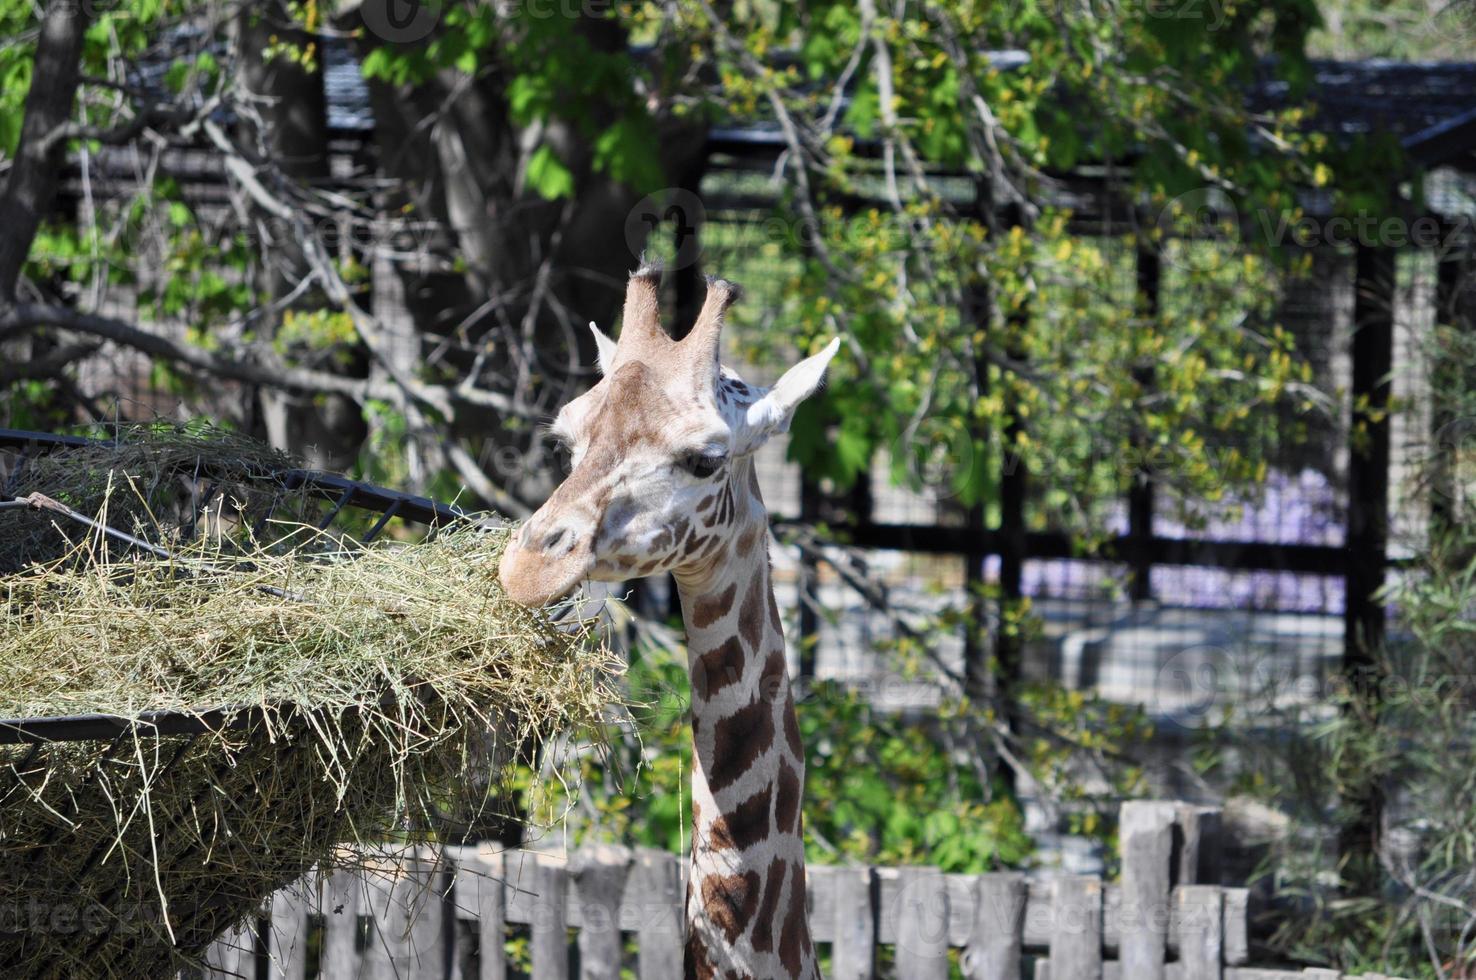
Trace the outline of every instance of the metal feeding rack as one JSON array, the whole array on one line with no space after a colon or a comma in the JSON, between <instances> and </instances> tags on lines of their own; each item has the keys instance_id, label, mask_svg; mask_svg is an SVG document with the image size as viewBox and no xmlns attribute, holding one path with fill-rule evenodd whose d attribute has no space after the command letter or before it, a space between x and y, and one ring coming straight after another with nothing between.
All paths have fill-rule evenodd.
<instances>
[{"instance_id":1,"label":"metal feeding rack","mask_svg":"<svg viewBox=\"0 0 1476 980\"><path fill-rule=\"evenodd\" d=\"M132 717L95 713L36 718L0 718L0 745L28 744L37 748L50 742L120 741L132 733L162 736L191 735L252 726L262 713L260 709L222 706L187 712L175 710L147 711ZM455 522L469 520L469 515L455 506L327 473L299 468L285 468L269 474L286 490L314 497L329 505L315 523L319 530L327 530L348 511L379 515L356 540L365 546L381 535L392 521L427 526L431 532ZM57 518L90 528L125 546L165 559L170 552L153 542L110 526L40 492L25 493L27 469L33 460L45 454L115 444L109 440L0 428L0 480L0 533L4 533L4 513L44 510ZM202 516L227 486L203 465L191 476L198 484L191 517L179 532L187 539L200 532ZM259 517L252 535L259 535L271 513Z\"/></svg>"}]
</instances>

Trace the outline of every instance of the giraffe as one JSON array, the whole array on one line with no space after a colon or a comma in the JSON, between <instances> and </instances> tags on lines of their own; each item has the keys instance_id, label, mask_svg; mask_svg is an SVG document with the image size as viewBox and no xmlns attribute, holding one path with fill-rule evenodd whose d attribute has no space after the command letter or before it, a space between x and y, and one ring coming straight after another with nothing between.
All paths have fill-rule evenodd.
<instances>
[{"instance_id":1,"label":"giraffe","mask_svg":"<svg viewBox=\"0 0 1476 980\"><path fill-rule=\"evenodd\" d=\"M692 843L686 899L686 975L690 978L819 978L807 917L801 807L805 763L786 666L781 619L771 586L767 520L752 455L770 436L787 430L794 408L819 387L839 339L787 371L772 388L751 387L719 364L719 338L725 311L739 297L736 285L712 278L692 333L679 342L671 340L658 321L659 270L643 266L629 280L618 344L593 325L602 380L559 412L550 430L572 451L572 468L564 482L514 536L502 558L499 575L507 595L524 606L558 600L586 579L620 581L671 571L677 584L687 634L694 765L691 779Z\"/></svg>"}]
</instances>

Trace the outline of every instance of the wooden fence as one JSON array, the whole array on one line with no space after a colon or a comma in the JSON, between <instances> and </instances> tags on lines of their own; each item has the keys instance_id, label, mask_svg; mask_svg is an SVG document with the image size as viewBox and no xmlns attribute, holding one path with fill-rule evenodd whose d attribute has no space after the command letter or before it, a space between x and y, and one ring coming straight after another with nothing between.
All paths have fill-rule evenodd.
<instances>
[{"instance_id":1,"label":"wooden fence","mask_svg":"<svg viewBox=\"0 0 1476 980\"><path fill-rule=\"evenodd\" d=\"M1120 830L1121 882L1074 874L1036 880L1019 873L945 874L931 868L811 867L808 882L812 934L834 980L863 980L890 974L902 980L1021 980L1274 980L1292 977L1338 980L1338 971L1266 969L1249 965L1247 889L1212 884L1219 811L1176 803L1126 803ZM465 847L365 857L364 869L311 878L277 894L260 922L217 941L207 955L206 978L245 977L260 980L499 980L519 976L504 951L510 935L522 937L535 980L619 980L623 969L640 980L679 980L682 976L684 861L664 851L595 847L565 857ZM877 968L882 948L890 948L892 965L884 974Z\"/></svg>"}]
</instances>

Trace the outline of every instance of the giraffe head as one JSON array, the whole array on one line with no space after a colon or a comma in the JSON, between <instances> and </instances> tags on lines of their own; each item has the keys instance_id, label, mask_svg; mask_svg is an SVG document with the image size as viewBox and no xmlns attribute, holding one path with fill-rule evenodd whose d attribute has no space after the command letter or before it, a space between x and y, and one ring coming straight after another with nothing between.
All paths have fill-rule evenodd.
<instances>
[{"instance_id":1,"label":"giraffe head","mask_svg":"<svg viewBox=\"0 0 1476 980\"><path fill-rule=\"evenodd\" d=\"M727 280L710 280L705 301L691 333L681 341L673 341L660 326L658 311L659 271L644 267L630 278L618 344L593 326L602 381L561 409L551 430L572 452L572 468L567 478L512 539L500 563L500 578L507 595L523 605L541 605L562 597L586 579L616 581L687 568L707 558L735 516L733 473L738 467L751 474L748 457L772 435L786 430L795 407L818 387L839 340L791 368L771 389L753 388L719 366L719 340L724 313L739 293Z\"/></svg>"}]
</instances>

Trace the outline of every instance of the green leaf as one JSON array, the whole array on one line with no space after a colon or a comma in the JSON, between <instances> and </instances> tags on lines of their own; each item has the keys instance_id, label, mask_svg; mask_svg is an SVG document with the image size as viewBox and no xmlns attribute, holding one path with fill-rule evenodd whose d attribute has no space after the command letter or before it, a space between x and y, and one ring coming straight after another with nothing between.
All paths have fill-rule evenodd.
<instances>
[{"instance_id":1,"label":"green leaf","mask_svg":"<svg viewBox=\"0 0 1476 980\"><path fill-rule=\"evenodd\" d=\"M621 119L604 131L596 140L593 165L596 170L608 173L613 178L640 194L660 187L664 179L661 165L656 153L657 137L648 119L642 116Z\"/></svg>"},{"instance_id":2,"label":"green leaf","mask_svg":"<svg viewBox=\"0 0 1476 980\"><path fill-rule=\"evenodd\" d=\"M557 156L549 145L544 144L538 148L529 161L527 169L527 183L542 197L551 200L572 196L575 184L573 175Z\"/></svg>"}]
</instances>

